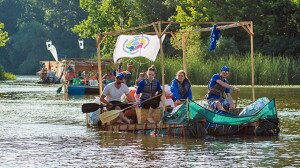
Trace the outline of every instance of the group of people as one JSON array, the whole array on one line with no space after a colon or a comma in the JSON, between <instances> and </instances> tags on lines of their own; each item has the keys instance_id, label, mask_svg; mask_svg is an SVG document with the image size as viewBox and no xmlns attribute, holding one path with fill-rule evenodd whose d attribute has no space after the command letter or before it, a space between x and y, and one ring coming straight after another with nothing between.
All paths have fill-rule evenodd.
<instances>
[{"instance_id":1,"label":"group of people","mask_svg":"<svg viewBox=\"0 0 300 168\"><path fill-rule=\"evenodd\" d=\"M149 123L154 123L153 117L153 113L155 109L159 107L161 92L162 94L162 87L158 79L154 78L156 77L156 71L153 65L146 72L142 72L136 82L137 87L134 96L131 95L129 88L124 81L126 77L123 72L116 75L116 81L113 82L105 86L102 94L99 100L107 105L107 110L118 109L123 109L128 107L133 104L126 104L121 102L121 97L125 94L129 102L135 102L140 105L141 108L149 109L147 119ZM211 107L217 110L226 111L230 108L234 108L234 104L232 98L230 94L230 90L236 91L240 91L239 88L234 87L228 84L227 78L229 74L229 67L223 66L220 73L214 74L211 79L208 86L208 92L207 101ZM187 99L193 100L192 99L191 83L187 77L185 71L179 70L176 75L176 77L172 80L170 89L172 93L172 99L175 105L179 105L180 104ZM133 123L124 113L120 113L119 119L118 123ZM225 92L226 98L222 97Z\"/></svg>"},{"instance_id":2,"label":"group of people","mask_svg":"<svg viewBox=\"0 0 300 168\"><path fill-rule=\"evenodd\" d=\"M96 81L98 85L98 73L94 72L80 71L77 73L75 72L73 66L72 68L71 66L67 68L66 79L69 85L75 84L84 85L90 85L89 81Z\"/></svg>"},{"instance_id":3,"label":"group of people","mask_svg":"<svg viewBox=\"0 0 300 168\"><path fill-rule=\"evenodd\" d=\"M40 72L40 78L41 82L46 83L60 83L61 75L59 78L56 76L56 72L51 70L50 68L49 70L44 66L43 66Z\"/></svg>"}]
</instances>

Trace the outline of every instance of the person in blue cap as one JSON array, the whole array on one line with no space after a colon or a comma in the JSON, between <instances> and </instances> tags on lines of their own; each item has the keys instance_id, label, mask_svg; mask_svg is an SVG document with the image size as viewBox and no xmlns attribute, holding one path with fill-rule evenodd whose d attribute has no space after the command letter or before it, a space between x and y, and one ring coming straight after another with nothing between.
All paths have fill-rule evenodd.
<instances>
[{"instance_id":1,"label":"person in blue cap","mask_svg":"<svg viewBox=\"0 0 300 168\"><path fill-rule=\"evenodd\" d=\"M119 72L116 76L116 81L112 82L105 86L102 94L99 100L107 105L107 110L111 110L115 109L118 110L123 109L127 107L131 106L131 104L126 104L121 102L121 98L124 93L133 103L135 99L130 95L130 91L127 85L123 83L124 78L124 74L120 73ZM122 113L121 112L119 116L120 120L117 122L120 123L124 123L124 122L129 124L132 122Z\"/></svg>"},{"instance_id":2,"label":"person in blue cap","mask_svg":"<svg viewBox=\"0 0 300 168\"><path fill-rule=\"evenodd\" d=\"M238 92L240 91L240 89L236 87L229 85L229 84L226 78L229 76L229 72L230 68L228 66L225 66L221 67L221 72L213 75L208 85L208 95L207 99L210 107L211 107L219 111L226 111L230 109L230 108L234 108L234 104L232 98L230 94L230 90L232 90ZM223 98L223 95L225 91L226 98Z\"/></svg>"}]
</instances>

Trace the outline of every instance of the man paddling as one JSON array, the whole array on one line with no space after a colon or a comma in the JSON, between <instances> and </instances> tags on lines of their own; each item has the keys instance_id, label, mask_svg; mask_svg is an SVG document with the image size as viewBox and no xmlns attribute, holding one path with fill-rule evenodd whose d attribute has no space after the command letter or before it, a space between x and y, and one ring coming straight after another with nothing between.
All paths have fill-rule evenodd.
<instances>
[{"instance_id":1,"label":"man paddling","mask_svg":"<svg viewBox=\"0 0 300 168\"><path fill-rule=\"evenodd\" d=\"M130 91L128 87L128 86L123 83L124 78L124 74L120 73L119 72L116 76L116 81L108 84L109 85L106 85L100 98L100 101L106 104L107 106L107 110L111 110L115 109L116 110L120 110L125 108L131 106L131 104L126 104L121 102L121 98L124 93L128 98L134 102L134 98L130 95ZM120 113L118 123L124 123L124 122L129 124L132 122L123 114L125 113Z\"/></svg>"},{"instance_id":2,"label":"man paddling","mask_svg":"<svg viewBox=\"0 0 300 168\"><path fill-rule=\"evenodd\" d=\"M229 68L228 66L224 66L222 67L221 68L221 72L218 74L214 74L211 79L208 86L208 95L207 99L210 106L211 107L217 110L223 111L227 111L230 108L234 108L234 104L232 98L230 94L230 90L232 90L238 92L240 91L240 89L236 87L229 85L227 79L226 79L229 75ZM225 91L226 97L227 98L223 98L223 94Z\"/></svg>"}]
</instances>

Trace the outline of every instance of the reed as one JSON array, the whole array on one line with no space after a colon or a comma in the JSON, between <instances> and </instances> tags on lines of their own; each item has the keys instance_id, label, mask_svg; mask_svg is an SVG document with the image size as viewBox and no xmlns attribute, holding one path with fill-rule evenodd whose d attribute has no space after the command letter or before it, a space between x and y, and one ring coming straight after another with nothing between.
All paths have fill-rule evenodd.
<instances>
[{"instance_id":1,"label":"reed","mask_svg":"<svg viewBox=\"0 0 300 168\"><path fill-rule=\"evenodd\" d=\"M188 57L187 61L188 77L194 85L207 85L212 75L220 72L220 67L226 65L230 67L230 75L228 79L231 84L247 85L251 85L251 63L250 54L247 54L243 56L237 55L231 55L224 57L219 58L216 60L205 60L195 57ZM260 85L288 85L299 84L300 74L298 74L300 70L299 60L294 60L284 57L276 57L266 56L259 53L254 54L255 60L255 84ZM167 56L164 61L165 71L165 79L166 83L170 83L172 79L174 79L175 75L178 70L183 69L182 64L181 58L171 58ZM161 63L159 57L154 63L157 69L157 76L160 80L161 72Z\"/></svg>"}]
</instances>

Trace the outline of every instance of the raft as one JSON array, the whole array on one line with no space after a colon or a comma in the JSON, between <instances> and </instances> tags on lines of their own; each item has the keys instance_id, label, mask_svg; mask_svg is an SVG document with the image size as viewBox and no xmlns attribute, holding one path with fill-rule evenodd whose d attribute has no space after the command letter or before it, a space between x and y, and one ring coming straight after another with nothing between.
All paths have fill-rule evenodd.
<instances>
[{"instance_id":1,"label":"raft","mask_svg":"<svg viewBox=\"0 0 300 168\"><path fill-rule=\"evenodd\" d=\"M122 124L103 124L99 121L96 126L103 131L126 132L159 136L187 137L188 138L203 138L207 136L231 136L235 135L244 136L276 136L280 133L279 122L275 105L275 101L274 99L263 106L259 108L255 114L249 115L238 115L242 109L235 111L223 113L220 113L205 106L191 100L187 101L177 110L172 112L169 110L163 113L162 122L153 124L148 123ZM255 102L251 105L256 105Z\"/></svg>"}]
</instances>

